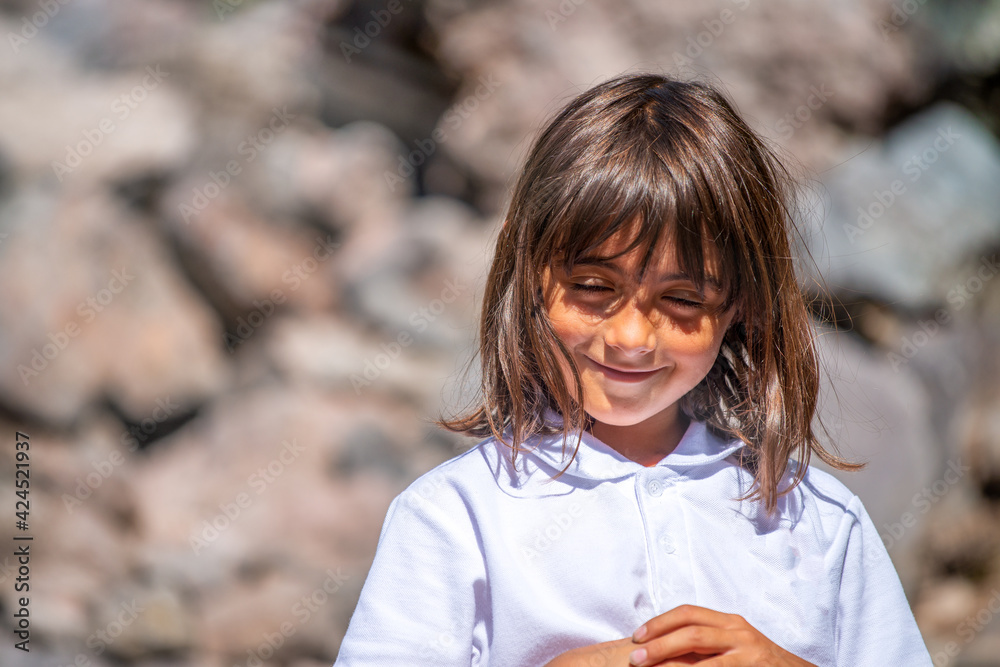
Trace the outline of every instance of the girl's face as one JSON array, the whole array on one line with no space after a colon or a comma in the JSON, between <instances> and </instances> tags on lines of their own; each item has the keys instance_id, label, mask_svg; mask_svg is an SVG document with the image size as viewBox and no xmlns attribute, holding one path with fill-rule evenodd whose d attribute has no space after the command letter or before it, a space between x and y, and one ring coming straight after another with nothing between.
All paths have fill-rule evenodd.
<instances>
[{"instance_id":1,"label":"girl's face","mask_svg":"<svg viewBox=\"0 0 1000 667\"><path fill-rule=\"evenodd\" d=\"M546 310L555 331L571 353L581 373L586 412L600 424L625 427L645 424L655 430L673 428L680 415L675 403L700 382L713 366L725 333L736 311L716 312L725 295L708 283L702 295L692 281L681 275L670 245L653 257L642 284L637 281L640 248L602 265L579 262L568 274L562 264L543 270L542 283ZM597 250L599 255L612 255L628 245L621 233ZM719 279L717 258L709 252L706 259L706 274ZM573 377L567 362L559 355L566 387L573 387Z\"/></svg>"}]
</instances>

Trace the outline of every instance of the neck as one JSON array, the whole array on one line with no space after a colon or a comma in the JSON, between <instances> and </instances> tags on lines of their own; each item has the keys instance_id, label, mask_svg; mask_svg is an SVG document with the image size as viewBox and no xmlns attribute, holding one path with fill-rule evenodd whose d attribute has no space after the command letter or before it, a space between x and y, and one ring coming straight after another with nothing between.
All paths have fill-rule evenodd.
<instances>
[{"instance_id":1,"label":"neck","mask_svg":"<svg viewBox=\"0 0 1000 667\"><path fill-rule=\"evenodd\" d=\"M681 411L676 404L638 424L624 426L607 424L595 421L590 431L597 438L624 456L647 467L654 466L675 449L689 426L691 420Z\"/></svg>"}]
</instances>

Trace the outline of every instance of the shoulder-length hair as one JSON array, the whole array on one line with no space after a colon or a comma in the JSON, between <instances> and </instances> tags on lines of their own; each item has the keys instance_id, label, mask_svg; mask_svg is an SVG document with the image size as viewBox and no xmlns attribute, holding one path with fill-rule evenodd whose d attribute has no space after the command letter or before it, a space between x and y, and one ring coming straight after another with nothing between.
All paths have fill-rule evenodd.
<instances>
[{"instance_id":1,"label":"shoulder-length hair","mask_svg":"<svg viewBox=\"0 0 1000 667\"><path fill-rule=\"evenodd\" d=\"M725 298L719 310L737 309L712 370L680 402L680 409L721 437L743 440L739 464L754 474L755 488L739 499L762 499L768 512L803 479L812 451L833 468L851 470L864 467L828 453L812 431L819 387L819 369L806 300L796 280L788 235L795 228L790 210L794 181L780 158L750 129L721 91L707 83L675 80L653 72L618 76L584 92L559 111L536 139L514 188L486 284L480 322L481 395L474 411L464 417L434 422L445 429L479 437L491 436L512 449L515 463L520 444L536 434L552 435L560 430L543 418L547 408L563 416L563 437L593 425L585 410L579 370L548 320L541 290L543 268L562 260L568 268L620 232L638 231L625 252L642 247L641 273L665 238L673 242L679 265L699 288L705 287L705 247L717 249ZM779 493L777 489L794 451L800 464L791 485ZM566 388L556 354L561 354L571 367L576 387ZM509 426L512 442L503 439Z\"/></svg>"}]
</instances>

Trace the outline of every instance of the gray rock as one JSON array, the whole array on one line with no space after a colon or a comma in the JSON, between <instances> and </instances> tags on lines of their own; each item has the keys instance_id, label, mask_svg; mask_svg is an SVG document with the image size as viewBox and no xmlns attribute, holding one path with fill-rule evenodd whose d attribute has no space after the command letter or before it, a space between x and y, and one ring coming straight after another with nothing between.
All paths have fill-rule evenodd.
<instances>
[{"instance_id":1,"label":"gray rock","mask_svg":"<svg viewBox=\"0 0 1000 667\"><path fill-rule=\"evenodd\" d=\"M857 143L842 164L825 175L821 192L811 191L814 201L807 223L807 244L817 263L819 272L834 292L874 297L899 309L927 309L958 301L953 287L962 281L965 264L984 262L983 251L1000 246L1000 144L974 115L953 103L940 103L892 129L883 142Z\"/></svg>"},{"instance_id":2,"label":"gray rock","mask_svg":"<svg viewBox=\"0 0 1000 667\"><path fill-rule=\"evenodd\" d=\"M944 466L942 449L928 418L929 396L918 378L911 370L894 371L884 359L852 337L817 325L817 346L824 371L819 408L820 418L827 424L835 441L829 451L855 462L868 462L866 468L857 472L836 471L814 457L810 462L834 475L859 496L880 533L908 593L912 595L918 583L919 570L912 548L927 523L923 504L914 503L914 496L939 476Z\"/></svg>"},{"instance_id":3,"label":"gray rock","mask_svg":"<svg viewBox=\"0 0 1000 667\"><path fill-rule=\"evenodd\" d=\"M81 188L144 174L165 172L178 168L187 159L195 144L194 117L188 101L175 85L176 74L158 63L115 74L89 75L57 58L55 66L20 69L0 73L6 93L0 100L0 144L21 179L46 181L55 187ZM71 87L65 84L67 78L76 81Z\"/></svg>"}]
</instances>

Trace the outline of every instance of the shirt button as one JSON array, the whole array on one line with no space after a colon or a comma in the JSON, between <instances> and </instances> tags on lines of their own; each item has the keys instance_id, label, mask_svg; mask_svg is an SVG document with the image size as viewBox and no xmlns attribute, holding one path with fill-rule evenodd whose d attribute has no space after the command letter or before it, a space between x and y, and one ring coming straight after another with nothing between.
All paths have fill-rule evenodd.
<instances>
[{"instance_id":1,"label":"shirt button","mask_svg":"<svg viewBox=\"0 0 1000 667\"><path fill-rule=\"evenodd\" d=\"M660 481L656 480L650 480L647 485L647 490L650 495L655 496L660 496L663 491L663 486Z\"/></svg>"},{"instance_id":2,"label":"shirt button","mask_svg":"<svg viewBox=\"0 0 1000 667\"><path fill-rule=\"evenodd\" d=\"M671 554L675 552L676 548L674 540L668 535L662 535L659 540L661 547L666 553Z\"/></svg>"}]
</instances>

